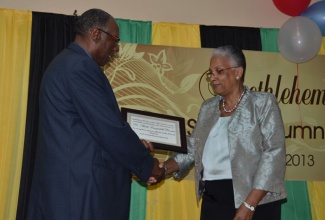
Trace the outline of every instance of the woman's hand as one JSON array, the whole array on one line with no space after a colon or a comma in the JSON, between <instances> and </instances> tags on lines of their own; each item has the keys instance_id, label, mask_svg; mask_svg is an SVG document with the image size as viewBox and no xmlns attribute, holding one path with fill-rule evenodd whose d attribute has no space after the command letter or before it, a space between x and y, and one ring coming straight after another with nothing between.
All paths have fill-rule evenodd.
<instances>
[{"instance_id":1,"label":"woman's hand","mask_svg":"<svg viewBox=\"0 0 325 220\"><path fill-rule=\"evenodd\" d=\"M254 211L252 211L245 207L243 203L237 210L236 214L233 220L252 220L254 213Z\"/></svg>"},{"instance_id":2,"label":"woman's hand","mask_svg":"<svg viewBox=\"0 0 325 220\"><path fill-rule=\"evenodd\" d=\"M252 189L247 198L245 202L251 206L255 207L256 208L259 203L264 197L267 193L267 191L255 189ZM254 211L252 211L244 205L244 202L237 210L236 214L233 220L252 220L254 213Z\"/></svg>"}]
</instances>

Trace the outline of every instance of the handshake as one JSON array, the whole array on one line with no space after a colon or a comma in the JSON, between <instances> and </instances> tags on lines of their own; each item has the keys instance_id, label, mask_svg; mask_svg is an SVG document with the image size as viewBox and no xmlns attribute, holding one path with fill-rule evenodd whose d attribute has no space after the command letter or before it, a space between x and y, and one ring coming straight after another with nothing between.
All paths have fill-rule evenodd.
<instances>
[{"instance_id":1,"label":"handshake","mask_svg":"<svg viewBox=\"0 0 325 220\"><path fill-rule=\"evenodd\" d=\"M154 158L154 165L152 173L150 177L147 181L147 185L150 186L150 185L154 185L162 181L165 177L165 170L163 167L163 163L159 163L158 159L156 158ZM151 142L144 139L141 139L142 144L144 145L149 152L153 152L154 151L154 147L152 143Z\"/></svg>"},{"instance_id":2,"label":"handshake","mask_svg":"<svg viewBox=\"0 0 325 220\"><path fill-rule=\"evenodd\" d=\"M165 177L168 174L179 171L179 167L177 163L174 159L169 158L167 161L163 162L159 162L157 158L154 158L154 165L152 173L150 177L147 181L147 185L150 186L150 185L154 185L162 181ZM149 152L153 152L154 150L154 146L149 141L142 139L142 142Z\"/></svg>"},{"instance_id":3,"label":"handshake","mask_svg":"<svg viewBox=\"0 0 325 220\"><path fill-rule=\"evenodd\" d=\"M148 179L147 184L148 186L157 184L158 183L162 181L165 177L165 170L159 162L157 158L154 158L154 167L150 178Z\"/></svg>"}]
</instances>

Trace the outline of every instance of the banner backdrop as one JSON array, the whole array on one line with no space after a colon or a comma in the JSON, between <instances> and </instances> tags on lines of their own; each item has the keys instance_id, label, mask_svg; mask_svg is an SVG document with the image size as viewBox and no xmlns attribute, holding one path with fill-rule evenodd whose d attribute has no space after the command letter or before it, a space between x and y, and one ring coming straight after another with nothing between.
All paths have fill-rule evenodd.
<instances>
[{"instance_id":1,"label":"banner backdrop","mask_svg":"<svg viewBox=\"0 0 325 220\"><path fill-rule=\"evenodd\" d=\"M187 48L131 44L121 44L119 55L111 65L104 67L105 73L111 83L120 107L124 107L181 117L185 118L187 134L190 134L195 124L201 103L206 99L215 95L209 84L206 72L208 70L212 49L196 48ZM245 79L245 84L252 90L271 92L276 96L281 109L286 133L287 161L286 180L325 181L325 174L322 170L325 166L325 155L324 134L325 120L323 116L325 101L325 75L324 71L325 63L325 56L318 56L309 62L298 65L287 61L278 53L250 51L244 51L247 61L247 67ZM156 155L160 160L165 160L171 152L157 150ZM185 179L194 179L191 171Z\"/></svg>"}]
</instances>

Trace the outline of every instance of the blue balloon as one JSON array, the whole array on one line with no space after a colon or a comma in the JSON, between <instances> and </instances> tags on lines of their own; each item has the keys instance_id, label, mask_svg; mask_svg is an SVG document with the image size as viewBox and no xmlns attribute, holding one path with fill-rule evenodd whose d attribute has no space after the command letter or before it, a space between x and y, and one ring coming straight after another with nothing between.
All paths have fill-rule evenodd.
<instances>
[{"instance_id":1,"label":"blue balloon","mask_svg":"<svg viewBox=\"0 0 325 220\"><path fill-rule=\"evenodd\" d=\"M321 31L323 37L324 35L325 37L325 1L320 1L311 5L307 8L306 8L304 12L301 13L301 16L307 17L314 21L317 24Z\"/></svg>"}]
</instances>

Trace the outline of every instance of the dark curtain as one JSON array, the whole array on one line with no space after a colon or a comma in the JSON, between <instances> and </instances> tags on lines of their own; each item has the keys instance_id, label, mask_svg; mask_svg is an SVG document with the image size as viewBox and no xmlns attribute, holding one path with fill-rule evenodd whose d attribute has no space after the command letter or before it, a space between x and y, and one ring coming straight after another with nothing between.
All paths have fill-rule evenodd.
<instances>
[{"instance_id":1,"label":"dark curtain","mask_svg":"<svg viewBox=\"0 0 325 220\"><path fill-rule=\"evenodd\" d=\"M39 110L38 99L40 83L44 72L52 59L74 39L74 35L73 28L76 16L71 16L48 13L32 12L32 30L31 49L30 72L27 110L26 125L23 157L20 187L16 220L25 220L26 218L30 191L36 152L38 129L38 120Z\"/></svg>"},{"instance_id":2,"label":"dark curtain","mask_svg":"<svg viewBox=\"0 0 325 220\"><path fill-rule=\"evenodd\" d=\"M238 47L243 50L249 50L260 51L262 50L262 46L260 32L259 28L242 27L218 26L210 26L200 25L200 29L201 45L202 48L215 48L220 46L229 45L234 45Z\"/></svg>"}]
</instances>

